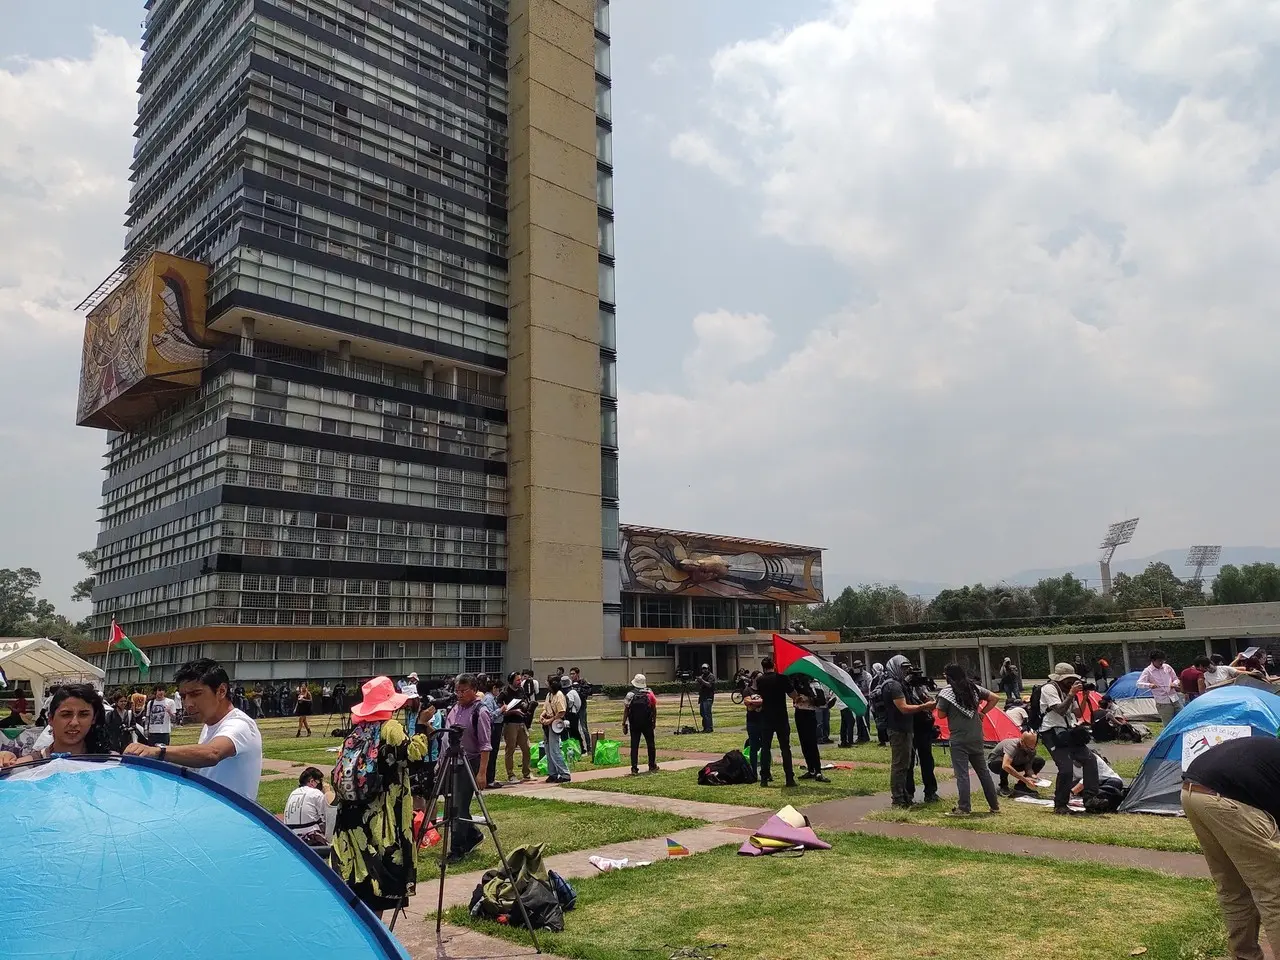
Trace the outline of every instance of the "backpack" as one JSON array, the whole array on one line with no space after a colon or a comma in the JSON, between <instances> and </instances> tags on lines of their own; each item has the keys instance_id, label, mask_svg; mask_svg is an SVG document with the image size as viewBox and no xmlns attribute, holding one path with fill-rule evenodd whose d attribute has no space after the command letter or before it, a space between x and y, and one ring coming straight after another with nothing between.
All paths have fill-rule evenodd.
<instances>
[{"instance_id":1,"label":"backpack","mask_svg":"<svg viewBox=\"0 0 1280 960\"><path fill-rule=\"evenodd\" d=\"M1044 719L1044 715L1041 706L1041 694L1044 684L1039 684L1032 687L1027 712L1028 716L1027 723L1027 728L1032 731L1038 731Z\"/></svg>"},{"instance_id":2,"label":"backpack","mask_svg":"<svg viewBox=\"0 0 1280 960\"><path fill-rule=\"evenodd\" d=\"M721 759L708 764L699 771L698 778L699 785L726 785L747 784L756 782L756 777L741 750L732 750L724 755Z\"/></svg>"},{"instance_id":3,"label":"backpack","mask_svg":"<svg viewBox=\"0 0 1280 960\"><path fill-rule=\"evenodd\" d=\"M517 888L533 927L561 933L564 929L563 907L554 881L544 866L542 859L544 844L517 847L506 857L515 881L500 867L485 872L473 892L470 903L470 912L473 917L481 917L514 925L522 922L520 908L516 901Z\"/></svg>"},{"instance_id":4,"label":"backpack","mask_svg":"<svg viewBox=\"0 0 1280 960\"><path fill-rule=\"evenodd\" d=\"M575 909L577 895L568 882L557 872L549 870L548 875L551 885L564 913Z\"/></svg>"},{"instance_id":5,"label":"backpack","mask_svg":"<svg viewBox=\"0 0 1280 960\"><path fill-rule=\"evenodd\" d=\"M364 803L383 793L383 784L378 759L381 737L381 722L356 725L345 739L331 776L332 786L336 797L342 801L352 803Z\"/></svg>"},{"instance_id":6,"label":"backpack","mask_svg":"<svg viewBox=\"0 0 1280 960\"><path fill-rule=\"evenodd\" d=\"M642 730L653 726L656 714L656 699L652 693L647 691L638 691L627 708L627 718L630 726Z\"/></svg>"}]
</instances>

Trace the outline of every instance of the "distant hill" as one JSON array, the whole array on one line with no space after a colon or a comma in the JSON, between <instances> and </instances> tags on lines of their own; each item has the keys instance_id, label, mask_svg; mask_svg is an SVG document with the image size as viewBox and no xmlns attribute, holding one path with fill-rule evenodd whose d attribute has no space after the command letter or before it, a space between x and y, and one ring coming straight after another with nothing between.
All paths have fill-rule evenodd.
<instances>
[{"instance_id":1,"label":"distant hill","mask_svg":"<svg viewBox=\"0 0 1280 960\"><path fill-rule=\"evenodd\" d=\"M1184 564L1187 548L1168 550L1144 557L1132 558L1121 555L1111 562L1112 576L1121 572L1133 575L1143 572L1149 564L1162 562L1168 564L1176 576L1186 579L1194 572ZM1033 585L1041 579L1061 576L1069 572L1078 578L1096 585L1100 578L1098 562L1094 560L1069 567L1023 570L1004 579L1015 585ZM1280 548L1266 547L1233 547L1223 546L1220 565L1233 564L1237 566L1253 563L1266 562L1280 564ZM1216 574L1216 568L1205 570L1204 577L1207 584Z\"/></svg>"}]
</instances>

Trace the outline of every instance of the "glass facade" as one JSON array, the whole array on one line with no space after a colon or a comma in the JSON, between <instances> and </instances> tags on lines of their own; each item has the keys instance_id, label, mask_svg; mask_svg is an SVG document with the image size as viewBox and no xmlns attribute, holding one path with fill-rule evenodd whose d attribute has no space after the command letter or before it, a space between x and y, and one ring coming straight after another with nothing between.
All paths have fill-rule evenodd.
<instances>
[{"instance_id":1,"label":"glass facade","mask_svg":"<svg viewBox=\"0 0 1280 960\"><path fill-rule=\"evenodd\" d=\"M505 626L507 470L507 5L505 0L422 0L353 4L332 0L230 0L201 4L156 0L148 4L125 263L157 249L209 264L208 319L217 334L199 392L135 431L108 435L93 636L105 641L113 618L133 637L208 626L295 628L297 637L156 647L158 676L199 652L225 659L237 677L361 677L376 672L502 671L502 644L488 639L382 643L375 632L348 645L308 639L312 627L493 629ZM610 195L601 210L601 380L613 378L612 291L612 206L609 159L608 9L597 13L599 187ZM605 523L617 524L616 438L605 454ZM128 664L113 654L107 682L128 682Z\"/></svg>"}]
</instances>

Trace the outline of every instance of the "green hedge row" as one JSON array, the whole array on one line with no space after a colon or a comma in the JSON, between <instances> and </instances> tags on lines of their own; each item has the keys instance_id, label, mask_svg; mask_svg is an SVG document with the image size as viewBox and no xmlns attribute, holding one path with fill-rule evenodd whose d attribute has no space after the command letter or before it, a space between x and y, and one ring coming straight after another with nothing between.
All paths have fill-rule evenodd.
<instances>
[{"instance_id":1,"label":"green hedge row","mask_svg":"<svg viewBox=\"0 0 1280 960\"><path fill-rule=\"evenodd\" d=\"M1185 629L1185 621L1181 618L1173 618L1089 624L1063 624L1055 626L1011 628L983 630L948 631L908 635L910 640L915 641L955 639L960 640L978 640L988 638L1046 636L1065 634L1082 635L1117 632L1135 632ZM871 642L895 641L906 642L908 638L901 634L873 634L846 641L853 644L860 640Z\"/></svg>"}]
</instances>

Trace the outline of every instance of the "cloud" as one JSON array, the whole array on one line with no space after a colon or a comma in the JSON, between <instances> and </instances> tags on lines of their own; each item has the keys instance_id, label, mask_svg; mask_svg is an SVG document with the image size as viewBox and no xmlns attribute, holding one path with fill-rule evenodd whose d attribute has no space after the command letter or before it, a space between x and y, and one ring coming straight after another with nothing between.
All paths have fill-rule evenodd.
<instances>
[{"instance_id":1,"label":"cloud","mask_svg":"<svg viewBox=\"0 0 1280 960\"><path fill-rule=\"evenodd\" d=\"M676 57L672 54L668 53L659 56L652 61L649 66L650 72L656 76L665 76L671 73L677 64Z\"/></svg>"},{"instance_id":2,"label":"cloud","mask_svg":"<svg viewBox=\"0 0 1280 960\"><path fill-rule=\"evenodd\" d=\"M725 310L701 314L694 318L693 326L696 342L694 349L685 360L684 369L689 378L722 378L732 371L765 355L773 345L775 338L768 317L755 314L735 314Z\"/></svg>"},{"instance_id":3,"label":"cloud","mask_svg":"<svg viewBox=\"0 0 1280 960\"><path fill-rule=\"evenodd\" d=\"M632 393L623 406L628 507L678 464L690 472L742 476L764 451L805 450L805 470L752 472L751 481L677 502L688 514L668 521L740 529L744 534L817 538L833 548L833 562L851 574L963 580L1088 556L1105 522L1141 512L1149 548L1196 542L1280 542L1280 518L1254 515L1280 465L1280 420L1270 412L1280 328L1274 321L1274 279L1280 272L1280 17L1274 4L1185 0L1159 10L1134 2L999 2L977 7L926 0L833 0L824 16L716 52L704 117L672 144L671 155L737 187L767 236L841 264L856 295L835 316L808 315L805 290L795 291L794 316L772 318L796 344L761 373L714 385L692 376L671 394ZM681 432L654 426L675 419Z\"/></svg>"},{"instance_id":4,"label":"cloud","mask_svg":"<svg viewBox=\"0 0 1280 960\"><path fill-rule=\"evenodd\" d=\"M742 175L739 165L735 160L723 152L704 134L694 131L686 131L673 138L670 145L670 153L673 158L695 166L704 167L712 173L730 183L736 185L741 183Z\"/></svg>"},{"instance_id":5,"label":"cloud","mask_svg":"<svg viewBox=\"0 0 1280 960\"><path fill-rule=\"evenodd\" d=\"M0 63L0 328L5 344L0 370L0 406L7 411L0 468L0 495L9 506L0 525L0 566L31 565L45 574L45 594L70 613L69 587L84 574L74 556L95 541L103 434L73 426L84 318L73 309L118 262L122 250L140 51L120 37L96 33L90 55L83 59L11 59Z\"/></svg>"}]
</instances>

